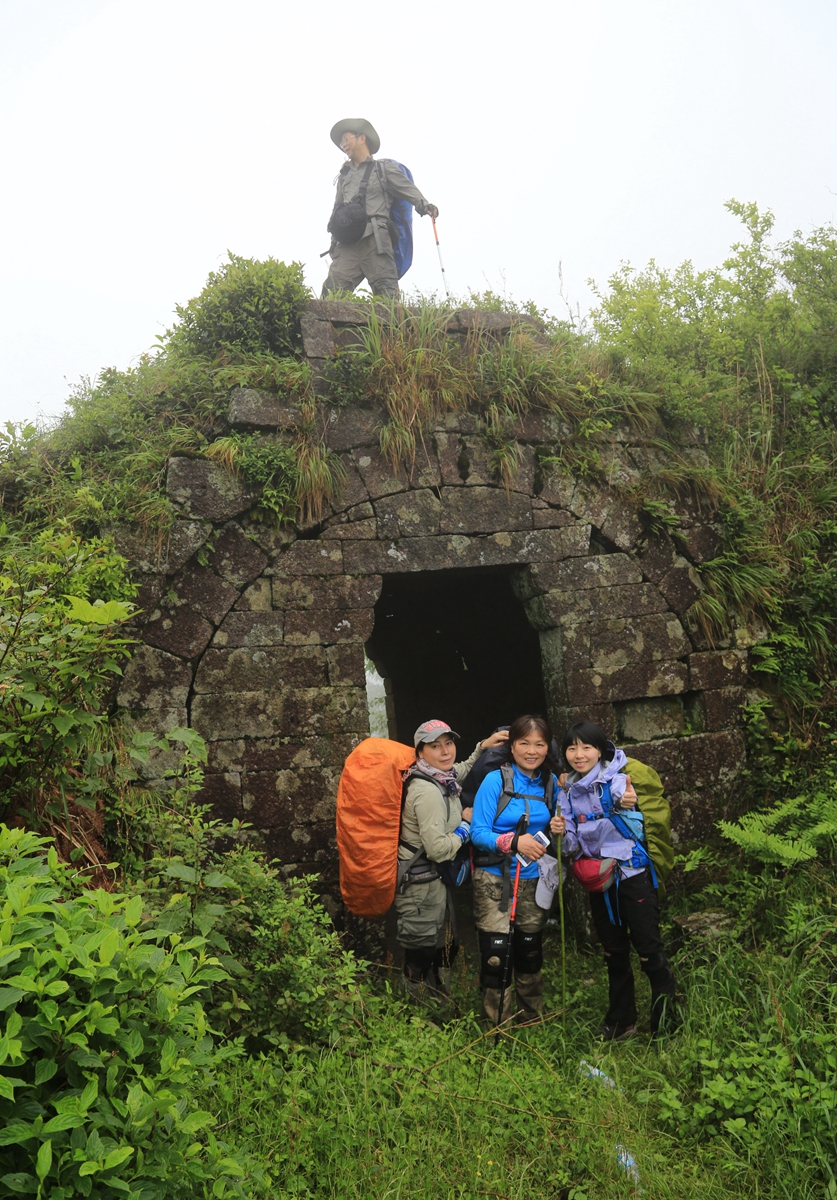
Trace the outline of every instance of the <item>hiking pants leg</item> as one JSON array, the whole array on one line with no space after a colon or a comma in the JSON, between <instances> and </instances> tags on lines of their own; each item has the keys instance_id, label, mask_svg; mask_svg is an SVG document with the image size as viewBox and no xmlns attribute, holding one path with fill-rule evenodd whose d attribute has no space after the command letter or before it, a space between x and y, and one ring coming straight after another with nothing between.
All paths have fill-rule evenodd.
<instances>
[{"instance_id":1,"label":"hiking pants leg","mask_svg":"<svg viewBox=\"0 0 837 1200\"><path fill-rule=\"evenodd\" d=\"M674 976L665 954L665 949L660 930L659 899L650 872L646 871L621 882L619 902L623 920L627 922L630 940L640 959L640 967L648 978L651 988L650 1029L653 1036L660 1031L662 1021L667 1017L669 1027L674 1019L675 983Z\"/></svg>"},{"instance_id":2,"label":"hiking pants leg","mask_svg":"<svg viewBox=\"0 0 837 1200\"><path fill-rule=\"evenodd\" d=\"M363 280L367 280L374 295L398 299L400 294L398 277L390 237L386 228L379 228L378 234L383 252L377 250L375 234L363 238L360 242L349 245L336 244L332 252L332 260L329 273L323 285L322 294L324 298L332 291L353 291Z\"/></svg>"},{"instance_id":3,"label":"hiking pants leg","mask_svg":"<svg viewBox=\"0 0 837 1200\"><path fill-rule=\"evenodd\" d=\"M519 1011L521 1020L532 1020L541 1014L543 1003L540 944L533 948L531 935L540 935L546 920L546 912L537 906L534 899L538 880L520 880L518 892L518 902L509 973L503 982L503 1022ZM509 912L500 912L503 878L483 869L477 869L474 875L474 915L479 937L481 964L482 1016L487 1023L496 1026L500 1009L501 979L507 957L509 926ZM511 989L512 971L515 980L516 1004L512 1000ZM526 962L521 956L526 950Z\"/></svg>"},{"instance_id":4,"label":"hiking pants leg","mask_svg":"<svg viewBox=\"0 0 837 1200\"><path fill-rule=\"evenodd\" d=\"M620 973L629 972L631 998L633 993L633 977L630 967L629 943L633 945L640 959L640 966L649 979L652 991L650 1025L652 1034L658 1033L664 1014L672 1008L675 995L675 980L665 953L659 925L659 899L648 870L620 881L618 896L618 911L622 924L616 927L610 922L603 895L598 893L590 893L594 923L607 956L609 949L613 964L608 960L609 978L615 975L614 984L618 992ZM636 1009L633 1001L633 1019L620 1016L612 1022L609 1013L606 1024L633 1024L636 1019ZM616 900L614 896L611 901L615 909ZM626 1007L623 1011L630 1012L632 1008Z\"/></svg>"},{"instance_id":5,"label":"hiking pants leg","mask_svg":"<svg viewBox=\"0 0 837 1200\"><path fill-rule=\"evenodd\" d=\"M616 925L611 923L603 893L591 892L590 899L593 922L603 948L608 974L608 1007L604 1020L604 1025L624 1028L635 1024L637 1017L634 976L631 965L630 944L626 924Z\"/></svg>"},{"instance_id":6,"label":"hiking pants leg","mask_svg":"<svg viewBox=\"0 0 837 1200\"><path fill-rule=\"evenodd\" d=\"M322 297L326 299L331 292L352 292L362 282L364 275L359 248L359 244L346 246L338 244L334 245L331 254L332 259L328 275L323 285L322 292Z\"/></svg>"}]
</instances>

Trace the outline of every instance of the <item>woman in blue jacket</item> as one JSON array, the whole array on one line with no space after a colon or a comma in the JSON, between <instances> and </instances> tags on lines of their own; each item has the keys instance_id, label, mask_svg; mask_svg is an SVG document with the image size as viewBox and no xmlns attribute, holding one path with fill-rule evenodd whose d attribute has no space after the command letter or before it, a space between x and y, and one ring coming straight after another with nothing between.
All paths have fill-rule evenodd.
<instances>
[{"instance_id":1,"label":"woman in blue jacket","mask_svg":"<svg viewBox=\"0 0 837 1200\"><path fill-rule=\"evenodd\" d=\"M542 934L548 910L539 907L534 899L539 877L538 863L547 847L533 835L548 831L562 835L567 827L564 813L554 814L559 792L550 753L552 734L543 717L528 715L517 718L508 731L511 763L486 775L475 797L471 829L474 852L474 915L478 932L481 967L482 1016L493 1024L516 1011L522 1021L539 1018L543 1005L542 962ZM517 854L529 861L520 868L515 926L510 934L509 912ZM517 1006L513 1011L508 993L514 976Z\"/></svg>"}]
</instances>

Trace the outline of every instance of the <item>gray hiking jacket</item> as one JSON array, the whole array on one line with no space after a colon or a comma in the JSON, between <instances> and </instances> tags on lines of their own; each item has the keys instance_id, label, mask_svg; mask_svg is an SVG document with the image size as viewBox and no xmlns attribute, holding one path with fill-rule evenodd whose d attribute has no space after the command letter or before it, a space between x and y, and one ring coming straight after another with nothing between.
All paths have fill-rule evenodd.
<instances>
[{"instance_id":1,"label":"gray hiking jacket","mask_svg":"<svg viewBox=\"0 0 837 1200\"><path fill-rule=\"evenodd\" d=\"M384 159L368 159L356 167L350 160L341 170L336 187L335 208L342 203L347 203L356 197L360 189L365 168L369 160L378 164L370 174L366 196L366 210L368 217L386 221L389 216L389 206L380 181L378 167L384 170L390 200L397 198L409 200L421 216L426 210L428 202L416 186L408 179L394 162ZM371 219L364 232L364 237L370 236L373 231Z\"/></svg>"},{"instance_id":2,"label":"gray hiking jacket","mask_svg":"<svg viewBox=\"0 0 837 1200\"><path fill-rule=\"evenodd\" d=\"M400 840L416 847L423 846L427 858L434 862L444 862L453 858L462 844L461 839L453 832L461 822L461 804L458 797L448 796L449 810L446 814L445 798L437 785L430 780L415 776L409 782L402 815ZM478 743L473 753L466 761L455 764L457 778L461 784L481 752L481 743ZM399 845L398 859L410 859L413 853L403 845Z\"/></svg>"}]
</instances>

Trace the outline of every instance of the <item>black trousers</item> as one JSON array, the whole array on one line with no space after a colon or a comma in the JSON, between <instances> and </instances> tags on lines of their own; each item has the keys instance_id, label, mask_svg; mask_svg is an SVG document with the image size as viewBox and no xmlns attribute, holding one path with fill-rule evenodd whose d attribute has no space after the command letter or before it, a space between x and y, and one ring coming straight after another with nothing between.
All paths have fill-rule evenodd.
<instances>
[{"instance_id":1,"label":"black trousers","mask_svg":"<svg viewBox=\"0 0 837 1200\"><path fill-rule=\"evenodd\" d=\"M648 977L652 990L650 1025L652 1034L659 1032L663 1021L670 1025L673 1020L673 1004L675 996L675 980L665 953L659 926L659 900L649 869L640 874L621 880L618 887L611 887L607 894L616 923L611 922L604 893L590 892L590 899L593 922L605 953L609 979L609 1005L605 1020L605 1025L623 1027L635 1024L637 1017L634 980L630 954L632 944L639 956L641 968Z\"/></svg>"}]
</instances>

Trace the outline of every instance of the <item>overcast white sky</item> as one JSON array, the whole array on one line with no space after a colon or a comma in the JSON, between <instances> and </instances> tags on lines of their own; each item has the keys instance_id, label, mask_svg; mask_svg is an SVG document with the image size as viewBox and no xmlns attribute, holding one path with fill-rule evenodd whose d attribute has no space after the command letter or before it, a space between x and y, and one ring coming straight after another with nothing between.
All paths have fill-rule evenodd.
<instances>
[{"instance_id":1,"label":"overcast white sky","mask_svg":"<svg viewBox=\"0 0 837 1200\"><path fill-rule=\"evenodd\" d=\"M739 229L722 205L730 196L774 209L780 236L833 221L837 204L837 6L833 0L534 0L426 0L422 3L245 0L0 0L0 135L5 176L0 194L3 282L0 292L0 421L58 414L72 383L107 366L125 367L172 323L174 306L196 294L230 249L241 255L303 261L309 284L320 290L334 177L342 160L327 133L340 117L365 116L382 136L381 154L407 162L426 196L440 208L439 233L449 280L456 292L494 288L560 311L559 262L567 295L587 308L589 277L603 283L622 261L718 265ZM405 284L429 293L442 287L429 220L415 220L416 257Z\"/></svg>"}]
</instances>

